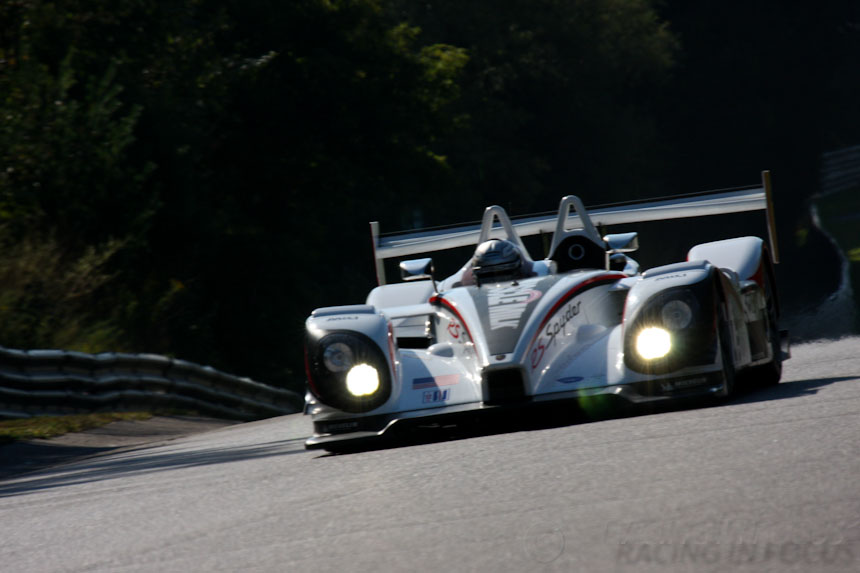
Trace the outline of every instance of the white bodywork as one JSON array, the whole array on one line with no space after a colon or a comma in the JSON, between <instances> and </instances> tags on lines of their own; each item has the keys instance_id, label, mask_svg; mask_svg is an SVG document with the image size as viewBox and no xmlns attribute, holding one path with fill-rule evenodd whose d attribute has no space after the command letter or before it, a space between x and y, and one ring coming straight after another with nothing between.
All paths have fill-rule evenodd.
<instances>
[{"instance_id":1,"label":"white bodywork","mask_svg":"<svg viewBox=\"0 0 860 573\"><path fill-rule=\"evenodd\" d=\"M432 280L393 284L382 284L368 294L366 305L318 309L305 323L310 338L318 341L330 332L357 332L368 337L382 350L391 379L390 394L384 403L368 411L348 413L327 405L309 392L306 412L313 414L316 432L307 447L321 447L350 440L378 436L397 420L568 398L574 399L601 394L622 396L633 402L668 399L689 393L714 394L721 390L724 365L715 339L705 362L673 368L670 372L649 372L624 357L632 332L663 293L704 293L699 300L714 300L700 305L697 317L715 329L716 313L723 312L731 333L733 366L737 370L775 360L769 346L763 353L759 333L747 327L766 321L762 270L769 257L761 238L746 237L699 245L690 250L688 262L649 270L645 273L613 271L606 268L587 268L558 273L556 249L580 238L604 247L610 253L578 197L563 198L555 225L549 258L533 262L533 276L499 284L465 285L460 282L469 265L436 285ZM516 229L501 207L490 207L476 233L479 240L500 235L523 247ZM388 241L389 252L417 253L445 241L459 244L466 231L456 230L420 236L418 245ZM619 216L649 220L655 213L674 209L664 201L659 205L613 211ZM745 211L756 198L756 193L745 193L741 199ZM714 200L701 200L705 212L713 208ZM684 210L695 209L694 201L684 200ZM720 202L731 204L723 192Z\"/></svg>"}]
</instances>

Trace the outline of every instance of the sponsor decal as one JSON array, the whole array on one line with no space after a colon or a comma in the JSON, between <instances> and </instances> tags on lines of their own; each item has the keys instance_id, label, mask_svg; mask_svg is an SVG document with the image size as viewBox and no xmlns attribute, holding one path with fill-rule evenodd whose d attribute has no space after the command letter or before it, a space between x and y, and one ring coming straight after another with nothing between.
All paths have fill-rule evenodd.
<instances>
[{"instance_id":1,"label":"sponsor decal","mask_svg":"<svg viewBox=\"0 0 860 573\"><path fill-rule=\"evenodd\" d=\"M469 327L456 307L456 306L444 298L440 295L437 295L430 298L429 303L443 306L457 318L458 322L458 326L462 326L462 330L457 332L464 332L469 341L473 340ZM461 342L466 342L466 337L459 339Z\"/></svg>"},{"instance_id":2,"label":"sponsor decal","mask_svg":"<svg viewBox=\"0 0 860 573\"><path fill-rule=\"evenodd\" d=\"M326 424L324 426L324 431L329 433L349 430L359 428L359 421L348 421L346 422L337 422Z\"/></svg>"},{"instance_id":3,"label":"sponsor decal","mask_svg":"<svg viewBox=\"0 0 860 573\"><path fill-rule=\"evenodd\" d=\"M560 309L546 325L540 335L531 354L532 369L536 368L541 362L546 351L554 346L558 335L567 333L566 328L581 312L581 301L577 301L568 303Z\"/></svg>"},{"instance_id":4,"label":"sponsor decal","mask_svg":"<svg viewBox=\"0 0 860 573\"><path fill-rule=\"evenodd\" d=\"M572 376L559 378L555 381L557 385L566 385L578 388L583 388L606 385L607 381L606 376L602 375L592 375L587 377L579 376Z\"/></svg>"},{"instance_id":5,"label":"sponsor decal","mask_svg":"<svg viewBox=\"0 0 860 573\"><path fill-rule=\"evenodd\" d=\"M450 374L448 375L444 375L429 377L415 378L412 382L412 390L435 388L445 386L457 385L460 380L460 374Z\"/></svg>"},{"instance_id":6,"label":"sponsor decal","mask_svg":"<svg viewBox=\"0 0 860 573\"><path fill-rule=\"evenodd\" d=\"M673 279L683 278L687 276L687 273L675 273L677 274L673 274L657 277L654 282L659 281Z\"/></svg>"},{"instance_id":7,"label":"sponsor decal","mask_svg":"<svg viewBox=\"0 0 860 573\"><path fill-rule=\"evenodd\" d=\"M521 317L529 304L542 296L541 291L528 288L523 289L514 287L494 290L487 295L490 329L511 328L517 328Z\"/></svg>"},{"instance_id":8,"label":"sponsor decal","mask_svg":"<svg viewBox=\"0 0 860 573\"><path fill-rule=\"evenodd\" d=\"M447 328L448 332L452 338L456 339L460 338L461 327L459 323L453 320L450 320Z\"/></svg>"},{"instance_id":9,"label":"sponsor decal","mask_svg":"<svg viewBox=\"0 0 860 573\"><path fill-rule=\"evenodd\" d=\"M422 403L425 404L433 403L444 402L448 400L450 396L450 389L439 389L437 390L429 391L425 391L423 394Z\"/></svg>"},{"instance_id":10,"label":"sponsor decal","mask_svg":"<svg viewBox=\"0 0 860 573\"><path fill-rule=\"evenodd\" d=\"M580 314L581 305L581 301L577 301L568 304L560 311L555 316L547 325L543 333L549 337L549 345L555 344L556 336L560 333L566 333L566 325Z\"/></svg>"},{"instance_id":11,"label":"sponsor decal","mask_svg":"<svg viewBox=\"0 0 860 573\"><path fill-rule=\"evenodd\" d=\"M537 279L526 279L521 283L479 287L471 286L466 287L466 291L472 300L476 314L479 319L488 354L486 359L491 360L493 356L513 352L522 335L532 313L541 303L546 292L563 278L558 276L548 276ZM461 320L461 323L468 332L468 325Z\"/></svg>"},{"instance_id":12,"label":"sponsor decal","mask_svg":"<svg viewBox=\"0 0 860 573\"><path fill-rule=\"evenodd\" d=\"M326 322L336 321L351 320L359 320L359 316L334 316L326 319Z\"/></svg>"},{"instance_id":13,"label":"sponsor decal","mask_svg":"<svg viewBox=\"0 0 860 573\"><path fill-rule=\"evenodd\" d=\"M554 344L555 339L559 332L566 333L566 327L581 311L580 301L570 302L574 297L582 296L591 289L604 286L610 283L614 283L627 277L622 274L613 273L593 276L574 286L555 303L541 323L531 343L532 350L530 358L532 369L536 369L544 359L547 352Z\"/></svg>"},{"instance_id":14,"label":"sponsor decal","mask_svg":"<svg viewBox=\"0 0 860 573\"><path fill-rule=\"evenodd\" d=\"M680 380L660 382L660 387L663 392L671 392L701 385L707 383L709 379L702 377L698 378L695 378Z\"/></svg>"}]
</instances>

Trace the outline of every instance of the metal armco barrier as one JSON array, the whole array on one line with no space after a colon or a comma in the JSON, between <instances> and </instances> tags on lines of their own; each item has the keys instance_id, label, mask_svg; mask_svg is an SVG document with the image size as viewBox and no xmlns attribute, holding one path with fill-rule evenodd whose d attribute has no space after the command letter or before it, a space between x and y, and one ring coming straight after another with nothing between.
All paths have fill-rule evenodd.
<instances>
[{"instance_id":1,"label":"metal armco barrier","mask_svg":"<svg viewBox=\"0 0 860 573\"><path fill-rule=\"evenodd\" d=\"M260 419L299 411L304 400L297 393L221 372L211 367L158 355L111 353L94 354L57 350L16 350L0 347L0 419L114 410L159 410L170 409L193 410L209 416L242 420Z\"/></svg>"}]
</instances>

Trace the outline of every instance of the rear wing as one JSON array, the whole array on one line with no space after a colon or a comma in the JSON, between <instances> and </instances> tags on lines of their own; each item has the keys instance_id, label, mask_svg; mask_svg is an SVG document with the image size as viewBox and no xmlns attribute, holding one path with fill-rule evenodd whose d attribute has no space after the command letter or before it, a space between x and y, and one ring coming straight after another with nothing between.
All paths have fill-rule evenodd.
<instances>
[{"instance_id":1,"label":"rear wing","mask_svg":"<svg viewBox=\"0 0 860 573\"><path fill-rule=\"evenodd\" d=\"M684 218L762 210L766 211L768 235L773 263L779 262L770 172L762 171L761 185L757 186L666 197L643 202L618 203L586 209L591 221L596 227ZM379 222L370 222L377 279L380 285L386 284L384 264L385 259L438 251L477 244L482 234L482 223L472 223L443 228L414 230L381 235ZM555 232L559 215L555 213L518 217L510 222L519 237ZM582 227L582 220L572 210L567 217L567 228ZM487 209L502 210L494 206Z\"/></svg>"}]
</instances>

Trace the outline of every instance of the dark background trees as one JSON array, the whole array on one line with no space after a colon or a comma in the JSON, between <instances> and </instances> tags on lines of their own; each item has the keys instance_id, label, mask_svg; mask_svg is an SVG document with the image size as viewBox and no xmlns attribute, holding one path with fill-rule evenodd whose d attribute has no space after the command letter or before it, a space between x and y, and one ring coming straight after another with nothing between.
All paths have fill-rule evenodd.
<instances>
[{"instance_id":1,"label":"dark background trees","mask_svg":"<svg viewBox=\"0 0 860 573\"><path fill-rule=\"evenodd\" d=\"M860 141L857 112L860 20L853 2L831 0L801 7L777 3L586 0L438 1L418 4L401 0L242 0L98 0L9 0L0 8L0 345L171 353L279 385L300 385L302 320L316 306L361 301L374 282L366 223L373 218L389 230L475 219L487 203L499 203L515 214L554 209L560 196L574 192L593 204L755 182L761 169L773 169L782 244L788 266L821 260L818 243L794 238L805 225L805 201L817 188L820 152Z\"/></svg>"}]
</instances>

